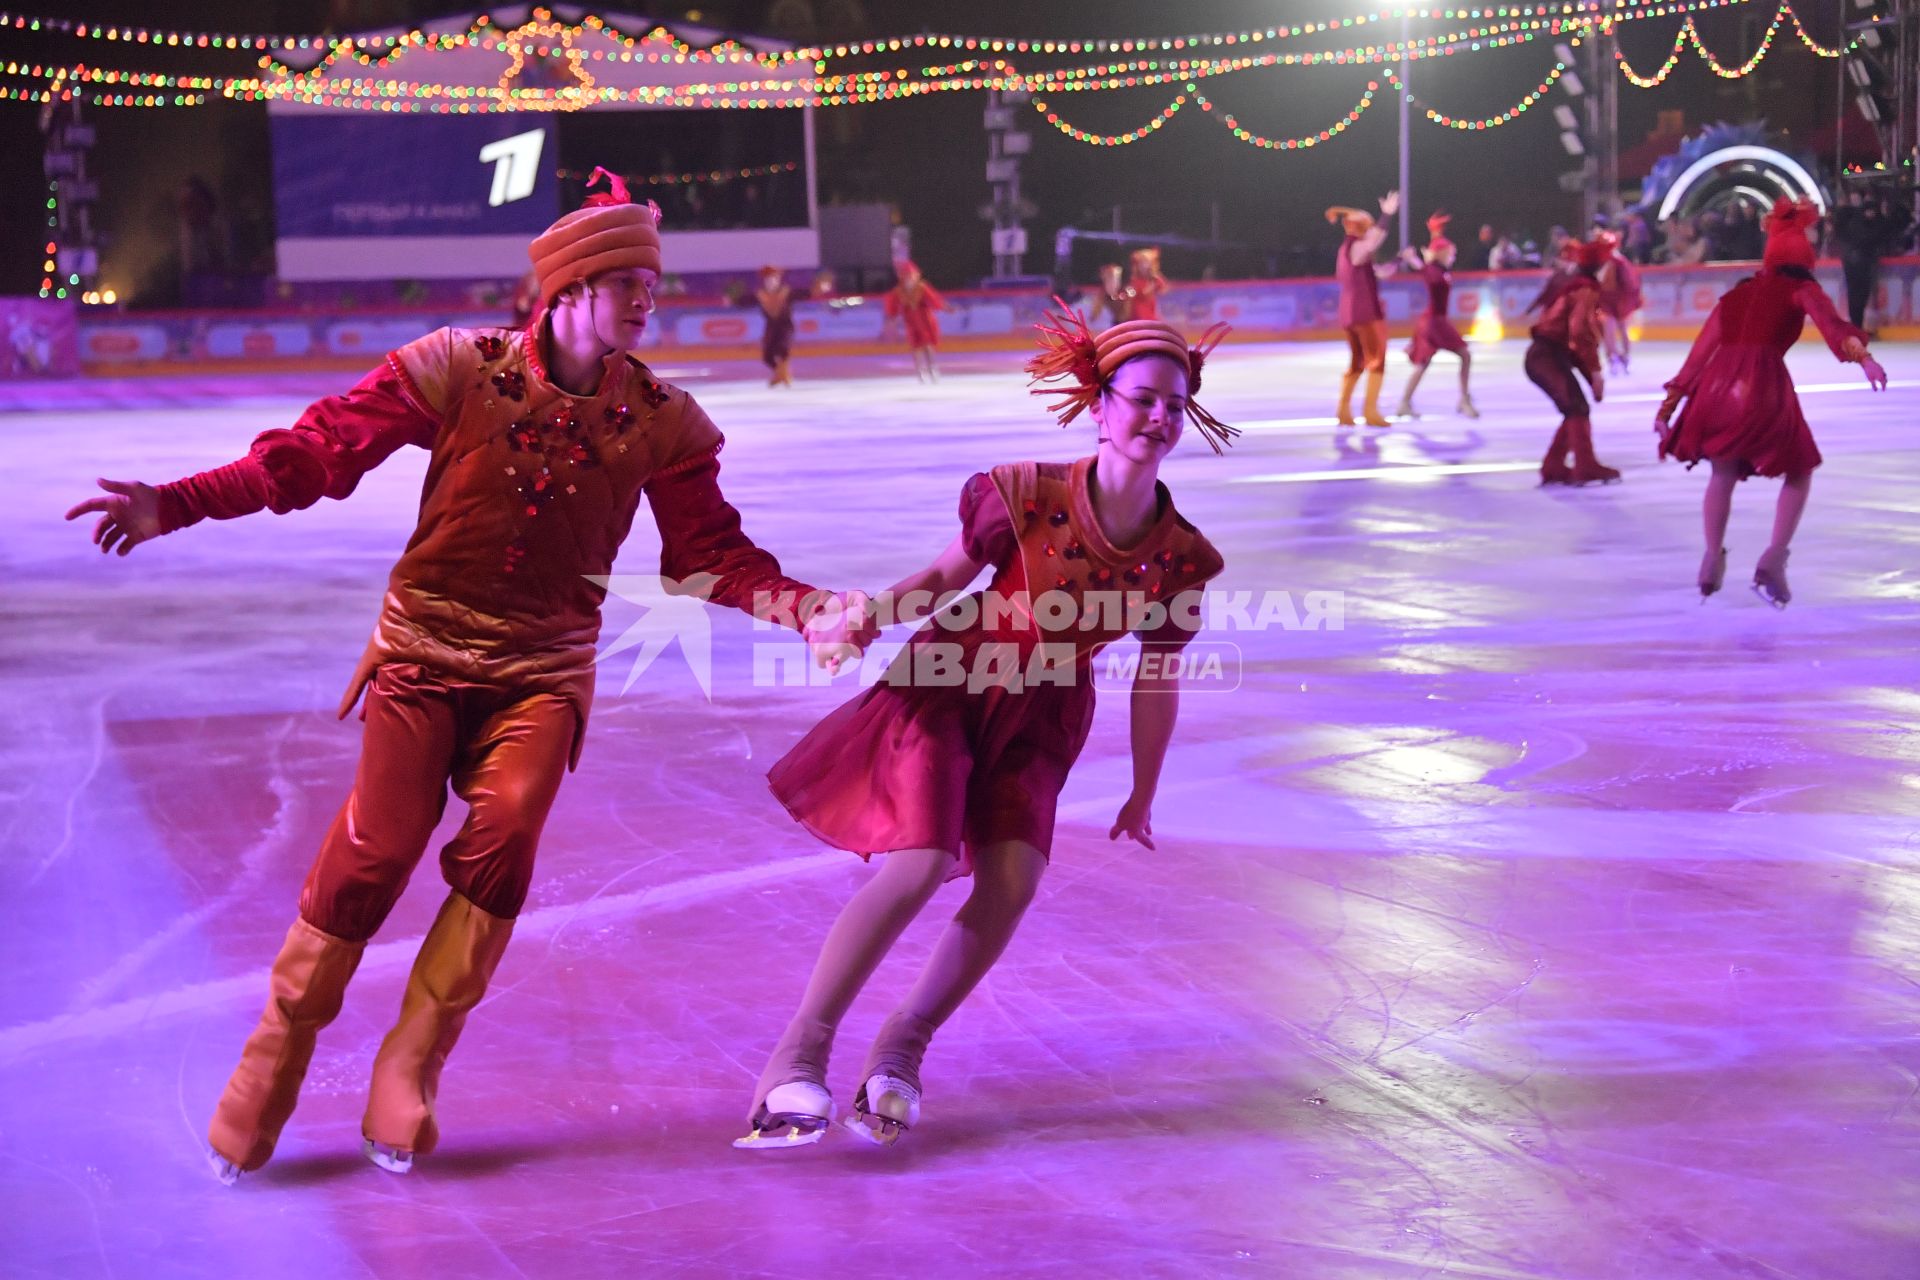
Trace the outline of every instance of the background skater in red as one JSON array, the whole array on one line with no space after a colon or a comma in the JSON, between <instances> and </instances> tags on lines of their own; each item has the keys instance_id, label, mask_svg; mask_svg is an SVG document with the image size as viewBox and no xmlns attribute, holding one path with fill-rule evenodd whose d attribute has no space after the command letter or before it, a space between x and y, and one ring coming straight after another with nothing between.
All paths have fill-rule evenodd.
<instances>
[{"instance_id":1,"label":"background skater in red","mask_svg":"<svg viewBox=\"0 0 1920 1280\"><path fill-rule=\"evenodd\" d=\"M1703 599L1721 589L1728 561L1724 542L1734 486L1751 475L1783 478L1770 543L1755 565L1753 587L1768 602L1783 609L1791 598L1785 572L1789 549L1810 493L1811 475L1822 460L1802 411L1783 356L1800 337L1805 320L1812 319L1836 359L1859 364L1875 391L1888 385L1884 370L1867 353L1865 332L1841 318L1813 275L1815 256L1806 232L1819 218L1813 206L1780 198L1769 213L1762 271L1734 286L1715 306L1657 414L1655 428L1661 435L1659 453L1693 464L1706 460L1713 467L1702 506L1706 551L1696 580ZM1678 419L1667 425L1684 399Z\"/></svg>"},{"instance_id":2,"label":"background skater in red","mask_svg":"<svg viewBox=\"0 0 1920 1280\"><path fill-rule=\"evenodd\" d=\"M755 301L763 316L762 359L770 371L768 386L793 385L790 364L795 327L792 292L780 267L770 265L762 268L760 284L754 295Z\"/></svg>"},{"instance_id":3,"label":"background skater in red","mask_svg":"<svg viewBox=\"0 0 1920 1280\"><path fill-rule=\"evenodd\" d=\"M1550 280L1542 292L1544 311L1531 330L1532 340L1523 362L1527 375L1550 399L1563 416L1541 468L1541 483L1578 485L1619 480L1620 472L1597 461L1592 444L1590 407L1578 380L1584 376L1596 402L1604 397L1604 379L1599 362L1600 324L1598 275L1612 249L1608 242L1594 241L1581 243L1573 255L1574 271ZM1575 458L1571 467L1566 463L1569 449Z\"/></svg>"},{"instance_id":4,"label":"background skater in red","mask_svg":"<svg viewBox=\"0 0 1920 1280\"><path fill-rule=\"evenodd\" d=\"M1386 230L1365 210L1336 206L1326 210L1327 221L1341 225L1345 235L1336 257L1335 276L1339 286L1338 321L1350 346L1350 362L1342 378L1337 414L1339 426L1355 426L1351 405L1352 394L1363 373L1367 379L1362 415L1367 426L1381 428L1391 426L1379 409L1379 396L1384 378L1387 332L1378 286L1379 276L1392 274L1392 265L1377 266L1373 258L1385 238ZM1390 191L1380 202L1382 216L1391 217L1399 207L1399 193Z\"/></svg>"},{"instance_id":5,"label":"background skater in red","mask_svg":"<svg viewBox=\"0 0 1920 1280\"><path fill-rule=\"evenodd\" d=\"M1404 258L1408 268L1422 277L1427 287L1427 305L1416 323L1408 354L1414 368L1397 411L1397 417L1417 418L1412 398L1435 354L1444 350L1457 356L1460 363L1460 392L1456 411L1467 419L1480 417L1470 395L1471 356L1465 340L1449 318L1451 269L1457 258L1457 247L1445 235L1445 228L1451 217L1440 211L1428 217L1429 246L1423 251L1409 247Z\"/></svg>"},{"instance_id":6,"label":"background skater in red","mask_svg":"<svg viewBox=\"0 0 1920 1280\"><path fill-rule=\"evenodd\" d=\"M1125 289L1126 315L1121 319L1148 320L1160 318L1160 298L1170 292L1171 285L1161 268L1161 251L1156 245L1135 250L1130 256L1131 274Z\"/></svg>"},{"instance_id":7,"label":"background skater in red","mask_svg":"<svg viewBox=\"0 0 1920 1280\"><path fill-rule=\"evenodd\" d=\"M947 302L925 279L916 264L908 259L895 264L899 284L885 296L885 315L888 322L898 320L902 323L918 378L924 382L938 382L937 351L941 335L938 312L950 309Z\"/></svg>"}]
</instances>

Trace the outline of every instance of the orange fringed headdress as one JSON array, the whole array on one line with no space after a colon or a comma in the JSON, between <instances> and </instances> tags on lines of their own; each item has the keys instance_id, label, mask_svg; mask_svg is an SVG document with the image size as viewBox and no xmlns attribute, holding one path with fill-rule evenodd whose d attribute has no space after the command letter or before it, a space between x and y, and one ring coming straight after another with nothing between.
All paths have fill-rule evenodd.
<instances>
[{"instance_id":1,"label":"orange fringed headdress","mask_svg":"<svg viewBox=\"0 0 1920 1280\"><path fill-rule=\"evenodd\" d=\"M1429 255L1436 257L1457 248L1446 235L1446 228L1451 220L1451 215L1443 211L1436 211L1425 220L1429 236Z\"/></svg>"},{"instance_id":2,"label":"orange fringed headdress","mask_svg":"<svg viewBox=\"0 0 1920 1280\"><path fill-rule=\"evenodd\" d=\"M1331 206L1324 212L1328 223L1341 224L1347 234L1355 236L1363 235L1375 225L1375 220L1372 214L1364 210L1345 206Z\"/></svg>"},{"instance_id":3,"label":"orange fringed headdress","mask_svg":"<svg viewBox=\"0 0 1920 1280\"><path fill-rule=\"evenodd\" d=\"M1240 432L1217 419L1196 403L1206 358L1230 329L1225 322L1214 324L1194 346L1172 325L1160 320L1129 320L1094 335L1081 315L1056 296L1059 312L1048 311L1037 327L1041 349L1025 366L1032 382L1068 384L1032 387L1032 394L1058 397L1049 407L1063 427L1096 402L1118 368L1127 361L1144 355L1163 355L1185 363L1189 374L1186 415L1217 454Z\"/></svg>"},{"instance_id":4,"label":"orange fringed headdress","mask_svg":"<svg viewBox=\"0 0 1920 1280\"><path fill-rule=\"evenodd\" d=\"M1804 200L1796 202L1784 196L1778 198L1764 221L1767 237L1763 258L1763 267L1795 266L1810 271L1816 263L1816 256L1807 232L1819 219L1819 212L1811 202Z\"/></svg>"}]
</instances>

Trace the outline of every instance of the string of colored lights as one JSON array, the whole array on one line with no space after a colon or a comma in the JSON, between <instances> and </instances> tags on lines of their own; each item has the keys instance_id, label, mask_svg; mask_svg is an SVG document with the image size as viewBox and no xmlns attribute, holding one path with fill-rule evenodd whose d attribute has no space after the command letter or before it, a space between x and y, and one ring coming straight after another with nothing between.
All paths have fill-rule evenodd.
<instances>
[{"instance_id":1,"label":"string of colored lights","mask_svg":"<svg viewBox=\"0 0 1920 1280\"><path fill-rule=\"evenodd\" d=\"M1817 43L1807 31L1799 16L1788 4L1783 2L1781 8L1792 21L1797 35L1803 45L1818 56L1835 60L1857 46L1858 40L1849 40L1843 48L1828 48Z\"/></svg>"},{"instance_id":2,"label":"string of colored lights","mask_svg":"<svg viewBox=\"0 0 1920 1280\"><path fill-rule=\"evenodd\" d=\"M937 78L905 82L906 69L825 77L809 93L790 81L737 81L624 89L596 88L577 60L569 63L581 83L564 88L531 90L510 87L511 69L498 87L430 84L396 80L331 81L306 89L311 72L270 83L255 77L176 76L85 67L32 67L32 74L62 74L81 82L193 90L172 98L150 95L110 95L93 99L104 105L199 105L210 93L241 102L280 98L319 105L390 111L573 110L596 105L766 108L867 103L937 92L997 88L1051 94L1149 86L1235 73L1257 67L1386 64L1510 46L1568 32L1591 32L1593 23L1585 16L1568 20L1563 12L1552 19L1474 28L1385 45L1225 59L1133 62L1023 74L1004 61L973 61L929 69ZM1724 7L1748 0L1694 0L1616 11L1604 25L1667 13L1683 13L1683 41L1695 10ZM1447 10L1446 17L1482 18L1494 10ZM1648 87L1663 78L1640 77L1621 61L1629 78ZM965 70L992 71L991 76L941 74ZM1769 33L1792 8L1784 2ZM563 24L547 24L539 34L553 35ZM32 92L15 90L5 96L27 98ZM527 51L525 44L514 44L516 59ZM24 64L8 64L8 70L26 71ZM1351 24L1325 23L1321 30ZM1452 118L1433 112L1441 124Z\"/></svg>"},{"instance_id":3,"label":"string of colored lights","mask_svg":"<svg viewBox=\"0 0 1920 1280\"><path fill-rule=\"evenodd\" d=\"M648 175L621 175L628 186L674 186L729 182L798 171L799 162L790 161L781 163L729 170L715 170L703 172L668 173ZM562 168L556 171L556 176L564 180L587 180L589 171Z\"/></svg>"},{"instance_id":4,"label":"string of colored lights","mask_svg":"<svg viewBox=\"0 0 1920 1280\"><path fill-rule=\"evenodd\" d=\"M1766 29L1754 53L1746 62L1737 67L1726 66L1707 48L1692 14L1686 16L1676 33L1668 55L1657 70L1650 75L1637 72L1616 47L1615 59L1626 80L1640 88L1652 88L1663 84L1677 67L1689 45L1716 75L1724 79L1739 79L1753 72L1767 55L1783 22L1790 19L1802 44L1818 56L1831 59L1841 57L1858 42L1852 41L1842 48L1828 48L1819 44L1809 35L1797 13L1783 0Z\"/></svg>"},{"instance_id":5,"label":"string of colored lights","mask_svg":"<svg viewBox=\"0 0 1920 1280\"><path fill-rule=\"evenodd\" d=\"M39 289L39 297L44 298L55 295L56 287L58 297L63 299L68 295L64 285L56 286L56 277L58 253L57 233L58 221L58 179L48 176L47 216L48 238L46 243L43 280Z\"/></svg>"},{"instance_id":6,"label":"string of colored lights","mask_svg":"<svg viewBox=\"0 0 1920 1280\"><path fill-rule=\"evenodd\" d=\"M1616 45L1614 52L1615 59L1625 78L1636 87L1647 89L1656 87L1664 83L1678 65L1686 48L1686 35L1692 24L1690 15L1676 32L1671 50L1659 69L1650 75L1643 75L1634 69Z\"/></svg>"},{"instance_id":7,"label":"string of colored lights","mask_svg":"<svg viewBox=\"0 0 1920 1280\"><path fill-rule=\"evenodd\" d=\"M415 29L399 34L306 35L180 31L0 12L0 28L52 33L118 42L174 48L301 51L382 48L390 50L447 42L446 48L471 42L489 30L502 30L487 16L476 19L465 32L430 34ZM730 38L706 47L694 46L660 25L636 36L593 14L574 24L564 24L574 34L598 30L631 46L646 41L672 44L680 60L696 62L762 62L816 61L825 51L814 48L757 52ZM552 14L539 8L532 15L537 20L551 20Z\"/></svg>"},{"instance_id":8,"label":"string of colored lights","mask_svg":"<svg viewBox=\"0 0 1920 1280\"><path fill-rule=\"evenodd\" d=\"M49 86L41 88L25 88L0 85L0 101L18 101L43 104L59 100L70 100L77 96L91 105L118 107L168 107L204 105L209 96L203 93L167 94L88 94L65 87L71 75L48 67ZM23 64L0 65L0 75L30 76L29 69ZM30 78L40 78L41 68L32 68Z\"/></svg>"},{"instance_id":9,"label":"string of colored lights","mask_svg":"<svg viewBox=\"0 0 1920 1280\"><path fill-rule=\"evenodd\" d=\"M1870 165L1856 163L1845 166L1841 173L1847 176L1858 176L1871 172L1889 172L1889 166L1883 161L1877 161ZM1898 167L1909 169L1914 168L1915 161L1910 157L1901 161Z\"/></svg>"},{"instance_id":10,"label":"string of colored lights","mask_svg":"<svg viewBox=\"0 0 1920 1280\"><path fill-rule=\"evenodd\" d=\"M1521 30L1525 23L1510 23L1500 27L1475 28L1401 43L1233 59L1185 60L1165 63L1149 60L1023 74L1002 59L987 64L977 60L923 70L930 78L909 81L907 68L814 78L811 101L817 105L850 105L941 92L987 88L1020 89L1030 93L1053 93L1141 87L1273 66L1355 65L1450 55L1464 45L1479 50L1529 41L1554 32L1546 29ZM310 102L306 92L337 97L477 100L495 95L478 86L445 86L393 79L319 78L311 73L270 81L233 81L230 96L286 97ZM635 101L654 104L721 94L797 93L794 81L779 79L653 87L594 98L600 102ZM518 110L552 101L563 105L580 92L569 88L547 99L521 92ZM575 62L571 65L586 86L592 83ZM502 93L507 95L513 69L501 81ZM953 74L984 70L991 75ZM501 99L504 109L517 109Z\"/></svg>"},{"instance_id":11,"label":"string of colored lights","mask_svg":"<svg viewBox=\"0 0 1920 1280\"><path fill-rule=\"evenodd\" d=\"M1077 141L1097 146L1121 146L1137 142L1163 127L1188 101L1187 94L1179 94L1157 115L1139 128L1117 135L1102 135L1083 130L1062 119L1048 108L1046 102L1036 99L1031 105L1056 129Z\"/></svg>"},{"instance_id":12,"label":"string of colored lights","mask_svg":"<svg viewBox=\"0 0 1920 1280\"><path fill-rule=\"evenodd\" d=\"M1343 132L1359 119L1360 115L1371 106L1378 89L1378 81L1369 81L1361 99L1340 120L1320 131L1289 138L1271 138L1246 129L1233 113L1221 110L1218 117L1236 138L1251 145L1265 149L1290 150L1309 148L1326 142ZM1187 85L1188 91L1202 111L1210 114L1216 111L1216 104L1207 99L1195 85Z\"/></svg>"},{"instance_id":13,"label":"string of colored lights","mask_svg":"<svg viewBox=\"0 0 1920 1280\"><path fill-rule=\"evenodd\" d=\"M1490 117L1471 119L1455 117L1437 110L1407 90L1404 83L1392 68L1385 69L1386 78L1414 105L1420 108L1428 120L1457 130L1474 131L1497 127L1515 121L1545 95L1567 70L1565 63L1556 62L1554 68L1546 74L1534 89L1525 95L1513 106Z\"/></svg>"},{"instance_id":14,"label":"string of colored lights","mask_svg":"<svg viewBox=\"0 0 1920 1280\"><path fill-rule=\"evenodd\" d=\"M1455 20L1467 17L1558 19L1611 16L1601 0L1573 4L1504 5L1473 8L1411 6L1304 24L1166 37L1103 37L1067 40L922 34L835 45L757 52L728 39L704 48L692 45L661 25L636 35L595 14L567 26L571 33L600 32L631 46L649 41L670 43L688 61L789 62L865 56L923 48L950 48L992 52L1067 54L1180 50L1253 44L1360 27L1387 19ZM467 43L498 26L488 17L477 18L465 32L429 34L416 30L395 34L310 35L182 31L0 11L0 27L111 41L180 48L312 51L395 49L444 41ZM551 22L551 12L536 8L534 18Z\"/></svg>"},{"instance_id":15,"label":"string of colored lights","mask_svg":"<svg viewBox=\"0 0 1920 1280\"><path fill-rule=\"evenodd\" d=\"M1684 23L1683 30L1698 55L1717 76L1726 79L1737 79L1751 73L1765 57L1771 46L1772 39L1778 30L1782 15L1777 12L1764 34L1752 56L1736 70L1725 66L1717 60L1701 39L1696 25L1690 18Z\"/></svg>"},{"instance_id":16,"label":"string of colored lights","mask_svg":"<svg viewBox=\"0 0 1920 1280\"><path fill-rule=\"evenodd\" d=\"M583 73L579 86L536 90L494 86L429 84L397 80L335 80L311 87L295 80L264 82L257 77L221 77L97 68L6 64L7 73L68 77L82 83L180 89L217 94L240 102L280 98L327 106L359 106L382 110L440 110L444 111L573 109L589 105L750 106L846 105L957 90L1018 89L1033 93L1081 92L1152 86L1276 66L1375 65L1391 61L1449 56L1467 45L1479 51L1532 41L1552 33L1543 29L1487 38L1481 31L1454 33L1414 42L1296 54L1167 63L1151 62L1024 74L1005 62L963 64L993 73L910 82L876 82L838 91L826 86L806 93L789 81L732 81L624 88L595 86ZM746 95L749 101L724 101Z\"/></svg>"}]
</instances>

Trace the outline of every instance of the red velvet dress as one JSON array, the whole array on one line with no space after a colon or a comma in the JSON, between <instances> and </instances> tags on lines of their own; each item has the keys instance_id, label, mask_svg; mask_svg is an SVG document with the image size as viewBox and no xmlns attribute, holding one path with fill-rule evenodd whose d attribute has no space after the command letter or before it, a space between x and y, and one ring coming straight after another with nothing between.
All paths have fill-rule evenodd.
<instances>
[{"instance_id":1,"label":"red velvet dress","mask_svg":"<svg viewBox=\"0 0 1920 1280\"><path fill-rule=\"evenodd\" d=\"M1134 273L1125 292L1127 311L1126 320L1155 320L1161 318L1159 298L1169 287L1165 278L1156 273L1144 274Z\"/></svg>"},{"instance_id":2,"label":"red velvet dress","mask_svg":"<svg viewBox=\"0 0 1920 1280\"><path fill-rule=\"evenodd\" d=\"M1783 355L1800 338L1805 320L1811 318L1835 356L1845 362L1847 338L1867 339L1865 333L1840 317L1821 286L1809 277L1764 270L1724 294L1701 331L1681 371L1666 387L1688 397L1660 448L1661 457L1672 456L1692 465L1702 460L1737 460L1746 474L1771 477L1810 471L1823 461L1800 407Z\"/></svg>"},{"instance_id":3,"label":"red velvet dress","mask_svg":"<svg viewBox=\"0 0 1920 1280\"><path fill-rule=\"evenodd\" d=\"M1417 320L1408 351L1409 358L1415 365L1426 365L1440 350L1463 356L1467 351L1465 340L1449 319L1451 272L1438 262L1425 262L1419 273L1425 281L1428 294L1427 307Z\"/></svg>"},{"instance_id":4,"label":"red velvet dress","mask_svg":"<svg viewBox=\"0 0 1920 1280\"><path fill-rule=\"evenodd\" d=\"M1624 323L1643 306L1643 295L1638 268L1633 262L1616 252L1610 260L1612 270L1608 273L1609 279L1602 287L1600 303L1602 310Z\"/></svg>"},{"instance_id":5,"label":"red velvet dress","mask_svg":"<svg viewBox=\"0 0 1920 1280\"><path fill-rule=\"evenodd\" d=\"M899 285L885 296L885 313L888 319L899 317L903 320L910 349L938 348L941 334L937 312L948 308L942 295L922 279L911 285Z\"/></svg>"},{"instance_id":6,"label":"red velvet dress","mask_svg":"<svg viewBox=\"0 0 1920 1280\"><path fill-rule=\"evenodd\" d=\"M969 626L931 619L914 635L882 680L828 715L769 771L770 789L795 818L824 843L867 856L902 848L942 848L958 855L953 877L968 875L980 848L1022 840L1049 856L1058 795L1085 741L1094 713L1093 655L1130 630L1111 613L1097 614L1090 593L1107 593L1110 601L1197 604L1198 588L1221 570L1221 557L1199 532L1179 516L1162 485L1158 520L1136 547L1115 548L1093 515L1086 485L1093 458L1071 464L1015 464L972 476L963 487L959 509L964 547L970 557L995 568L990 588L973 596L1014 602L1013 618L975 604ZM1042 644L1052 647L1062 679L1013 686L927 679L936 646L943 646L952 669L980 673L990 649L1007 659L1004 669L1029 673ZM1162 650L1179 649L1191 638L1199 617L1177 608L1141 640ZM1081 615L1059 630L1038 623L1028 602L1046 603L1050 591L1078 606ZM1105 625L1083 629L1089 616Z\"/></svg>"}]
</instances>

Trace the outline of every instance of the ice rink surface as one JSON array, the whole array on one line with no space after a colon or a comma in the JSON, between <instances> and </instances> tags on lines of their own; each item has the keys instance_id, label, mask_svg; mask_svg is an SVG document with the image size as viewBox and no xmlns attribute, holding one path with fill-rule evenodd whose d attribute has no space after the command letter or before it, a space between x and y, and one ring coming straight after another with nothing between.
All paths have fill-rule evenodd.
<instances>
[{"instance_id":1,"label":"ice rink surface","mask_svg":"<svg viewBox=\"0 0 1920 1280\"><path fill-rule=\"evenodd\" d=\"M677 648L627 682L633 651L608 660L582 767L560 793L516 940L444 1077L441 1151L399 1179L357 1154L367 1069L442 891L431 853L362 966L273 1164L229 1191L210 1179L198 1150L211 1106L255 1017L305 869L352 776L359 732L331 716L410 525L426 455L399 454L343 504L196 528L106 563L60 515L100 475L161 481L223 461L348 377L174 379L2 391L4 600L0 833L9 887L0 938L0 1271L19 1280L149 1277L1255 1276L1324 1279L1909 1280L1920 1273L1920 523L1920 350L1882 351L1895 389L1878 397L1812 342L1791 358L1825 457L1791 567L1795 603L1777 613L1745 590L1778 486L1754 480L1736 494L1728 591L1697 603L1701 473L1656 463L1649 419L1682 348L1647 345L1596 414L1600 455L1626 473L1609 488L1538 490L1533 472L1554 422L1509 344L1478 349L1479 422L1452 417L1453 367L1443 355L1421 391L1425 419L1373 434L1332 429L1333 346L1243 346L1218 353L1202 399L1248 435L1222 460L1191 433L1164 473L1181 507L1226 554L1225 591L1341 592L1343 628L1226 630L1241 659L1239 688L1188 695L1154 816L1157 853L1105 838L1129 783L1125 698L1108 697L1065 799L1050 877L1005 960L932 1046L924 1122L893 1151L835 1136L799 1152L735 1152L752 1086L834 912L869 871L793 827L763 787L764 769L853 686L765 687L752 651L786 641L714 612L711 702ZM901 359L797 363L798 388L772 393L741 367L667 365L729 434L722 480L751 534L803 579L872 590L923 564L952 536L961 482L996 462L1086 453L1090 431L1051 426L1007 355L952 357L938 387L916 385ZM844 1027L831 1084L844 1107L866 1044L964 891L950 885L909 934ZM618 571L651 573L658 542L643 513ZM642 618L641 605L611 600L608 640ZM1388 407L1407 368L1395 344Z\"/></svg>"}]
</instances>

